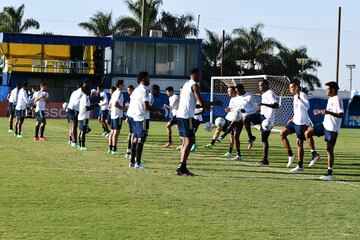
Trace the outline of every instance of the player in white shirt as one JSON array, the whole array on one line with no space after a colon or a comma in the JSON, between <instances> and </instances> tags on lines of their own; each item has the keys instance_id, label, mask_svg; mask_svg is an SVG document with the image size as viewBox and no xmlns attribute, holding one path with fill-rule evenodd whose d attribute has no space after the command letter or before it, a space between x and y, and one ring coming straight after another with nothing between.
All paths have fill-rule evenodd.
<instances>
[{"instance_id":1,"label":"player in white shirt","mask_svg":"<svg viewBox=\"0 0 360 240\"><path fill-rule=\"evenodd\" d=\"M310 119L308 113L309 108L310 110L310 105L308 97L305 93L301 91L300 82L294 81L289 84L289 89L290 93L294 96L293 101L293 110L294 114L292 118L281 132L280 135L281 141L283 145L286 149L288 154L288 162L287 167L290 167L295 157L292 150L287 136L291 134L295 133L297 138L297 154L298 164L295 168L290 170L289 173L296 173L303 170L303 165L304 151L303 144L305 140L305 133L308 128L310 124Z\"/></svg>"},{"instance_id":2,"label":"player in white shirt","mask_svg":"<svg viewBox=\"0 0 360 240\"><path fill-rule=\"evenodd\" d=\"M255 125L260 124L261 126L261 134L263 146L263 159L258 163L261 165L269 165L268 157L269 143L268 139L270 135L272 127L274 126L275 118L275 110L279 105L277 101L277 96L273 91L269 89L269 84L267 80L261 80L259 83L259 89L262 99L259 105L260 109L260 113L254 113L244 117L243 122L246 129L249 134L250 138L249 140L251 145L256 138L252 135L250 123Z\"/></svg>"},{"instance_id":3,"label":"player in white shirt","mask_svg":"<svg viewBox=\"0 0 360 240\"><path fill-rule=\"evenodd\" d=\"M24 121L25 116L25 112L28 106L30 101L28 95L27 90L28 86L28 82L24 82L22 85L22 88L19 90L17 99L17 103L15 109L16 116L17 118L15 126L16 130L15 131L15 136L19 138L22 138L22 125Z\"/></svg>"},{"instance_id":4,"label":"player in white shirt","mask_svg":"<svg viewBox=\"0 0 360 240\"><path fill-rule=\"evenodd\" d=\"M15 108L17 103L18 93L22 86L19 82L14 89L8 94L7 99L9 103L8 107L9 121L9 128L8 132L14 132L13 127L13 120L15 116Z\"/></svg>"},{"instance_id":5,"label":"player in white shirt","mask_svg":"<svg viewBox=\"0 0 360 240\"><path fill-rule=\"evenodd\" d=\"M102 86L98 86L97 88L97 92L100 98L99 106L100 108L100 114L98 119L103 129L103 133L102 136L108 136L110 132L107 122L109 111L108 109L109 101L108 97L106 92L104 92L104 87Z\"/></svg>"},{"instance_id":6,"label":"player in white shirt","mask_svg":"<svg viewBox=\"0 0 360 240\"><path fill-rule=\"evenodd\" d=\"M111 98L109 104L111 119L111 131L109 135L109 146L108 153L110 153L114 155L118 155L119 153L117 149L118 138L120 133L121 128L122 126L123 112L126 111L126 107L124 105L124 97L122 92L124 85L124 81L122 80L117 80L116 85L116 89L111 96Z\"/></svg>"},{"instance_id":7,"label":"player in white shirt","mask_svg":"<svg viewBox=\"0 0 360 240\"><path fill-rule=\"evenodd\" d=\"M79 130L80 130L78 138L79 145L78 148L81 151L85 151L88 149L85 147L86 135L89 131L89 125L88 127L90 115L90 111L92 107L90 103L90 96L91 92L90 88L86 85L82 87L82 93L79 102L79 112L77 118L79 126Z\"/></svg>"},{"instance_id":8,"label":"player in white shirt","mask_svg":"<svg viewBox=\"0 0 360 240\"><path fill-rule=\"evenodd\" d=\"M317 154L313 138L314 135L319 137L324 136L327 143L328 170L325 175L320 177L320 180L328 181L333 179L334 152L334 149L339 131L341 126L342 119L344 116L344 110L343 103L342 99L338 95L338 91L339 87L336 82L329 82L325 84L327 96L329 97L327 104L326 109L316 109L313 111L315 115L324 115L324 120L322 124L318 124L313 127L315 128L310 128L305 132L306 139L313 156ZM309 167L314 165L318 159L314 159L310 162Z\"/></svg>"},{"instance_id":9,"label":"player in white shirt","mask_svg":"<svg viewBox=\"0 0 360 240\"><path fill-rule=\"evenodd\" d=\"M78 85L78 86L77 90L73 91L70 97L67 109L67 116L69 123L70 121L69 140L69 144L73 147L78 147L77 138L78 117L79 109L79 102L82 95L82 85Z\"/></svg>"},{"instance_id":10,"label":"player in white shirt","mask_svg":"<svg viewBox=\"0 0 360 240\"><path fill-rule=\"evenodd\" d=\"M159 108L154 106L149 105L149 92L147 88L150 83L149 76L148 72L143 71L138 74L137 81L139 85L135 88L130 97L130 101L127 113L128 119L131 123L133 131L133 139L131 147L131 156L130 160L129 167L134 168L143 168L144 166L141 160L141 158L145 141L148 134L149 123L149 119L146 119L147 111L153 111L158 112L163 110ZM134 162L136 158L136 163Z\"/></svg>"},{"instance_id":11,"label":"player in white shirt","mask_svg":"<svg viewBox=\"0 0 360 240\"><path fill-rule=\"evenodd\" d=\"M35 130L35 135L34 140L39 141L37 140L43 141L47 140L44 136L45 127L46 125L45 108L46 102L48 102L49 95L48 92L47 85L46 83L42 83L41 85L40 83L40 90L34 93L33 97L35 106L35 117L36 121ZM40 138L39 135L39 129L40 131Z\"/></svg>"},{"instance_id":12,"label":"player in white shirt","mask_svg":"<svg viewBox=\"0 0 360 240\"><path fill-rule=\"evenodd\" d=\"M199 69L192 69L190 72L190 80L184 83L183 87L181 91L179 105L177 112L177 118L179 134L182 138L181 160L177 169L176 170L176 174L180 176L194 176L187 168L187 162L192 146L195 142L195 130L194 126L195 122L194 117L196 108L202 108L207 111L215 103L203 101L200 92L198 82L200 79L201 74ZM221 103L217 101L216 105L221 105Z\"/></svg>"},{"instance_id":13,"label":"player in white shirt","mask_svg":"<svg viewBox=\"0 0 360 240\"><path fill-rule=\"evenodd\" d=\"M129 130L127 141L127 151L125 155L126 158L131 158L131 149L133 133L132 128L131 121L128 120L128 118L127 113L123 113L126 115L125 121L127 122ZM131 95L134 90L134 86L133 85L129 85L127 88L127 92L130 98ZM130 103L126 103L125 106L128 106L129 104Z\"/></svg>"},{"instance_id":14,"label":"player in white shirt","mask_svg":"<svg viewBox=\"0 0 360 240\"><path fill-rule=\"evenodd\" d=\"M194 130L195 128L195 135L199 127L203 121L203 117L202 114L204 111L204 109L202 108L196 108L194 117L195 123ZM195 139L190 151L193 152L195 152L197 150L198 146L196 143L196 139ZM198 103L197 103L198 105L200 104Z\"/></svg>"},{"instance_id":15,"label":"player in white shirt","mask_svg":"<svg viewBox=\"0 0 360 240\"><path fill-rule=\"evenodd\" d=\"M174 93L174 88L171 86L170 86L166 88L166 93L169 98L169 104L164 104L164 107L172 112L171 113L172 116L170 120L167 124L166 126L168 138L168 142L163 146L166 148L170 147L172 144L172 126L177 125L176 117L176 113L179 103L179 97L178 95Z\"/></svg>"},{"instance_id":16,"label":"player in white shirt","mask_svg":"<svg viewBox=\"0 0 360 240\"><path fill-rule=\"evenodd\" d=\"M237 97L236 93L235 88L234 86L230 86L227 90L228 95L230 98L229 105L225 108L225 112L227 113L225 117L225 122L224 126L220 128L218 126L215 131L212 138L211 142L205 145L204 147L210 149L212 149L215 144L216 141L221 142L223 138L219 138L221 131L226 131L230 127L231 123L235 120L234 117L239 109L237 109ZM229 147L227 151L224 155L224 156L229 157L231 157L234 143L234 137L235 133L232 128L229 132L230 134L230 138Z\"/></svg>"}]
</instances>

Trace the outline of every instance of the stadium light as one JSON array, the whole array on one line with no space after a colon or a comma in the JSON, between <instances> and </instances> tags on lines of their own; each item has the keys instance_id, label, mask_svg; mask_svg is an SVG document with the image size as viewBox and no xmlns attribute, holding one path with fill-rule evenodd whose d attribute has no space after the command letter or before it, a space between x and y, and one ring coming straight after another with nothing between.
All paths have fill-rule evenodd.
<instances>
[{"instance_id":1,"label":"stadium light","mask_svg":"<svg viewBox=\"0 0 360 240\"><path fill-rule=\"evenodd\" d=\"M303 76L305 71L304 70L304 65L308 63L309 59L307 58L296 58L296 59L299 65L300 63L301 67L301 87L303 90L304 86L304 81Z\"/></svg>"},{"instance_id":2,"label":"stadium light","mask_svg":"<svg viewBox=\"0 0 360 240\"><path fill-rule=\"evenodd\" d=\"M350 72L350 94L351 96L352 86L352 72L354 68L355 70L356 66L355 64L347 64L346 67L349 68Z\"/></svg>"}]
</instances>

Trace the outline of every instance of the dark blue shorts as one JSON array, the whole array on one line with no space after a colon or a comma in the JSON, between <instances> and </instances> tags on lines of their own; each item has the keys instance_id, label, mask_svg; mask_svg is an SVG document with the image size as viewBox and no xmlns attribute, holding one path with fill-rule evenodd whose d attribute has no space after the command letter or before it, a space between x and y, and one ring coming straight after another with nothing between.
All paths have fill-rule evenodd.
<instances>
[{"instance_id":1,"label":"dark blue shorts","mask_svg":"<svg viewBox=\"0 0 360 240\"><path fill-rule=\"evenodd\" d=\"M87 133L88 129L88 121L90 120L86 119L84 120L80 120L79 123L79 127L80 131L82 131L86 133Z\"/></svg>"},{"instance_id":2,"label":"dark blue shorts","mask_svg":"<svg viewBox=\"0 0 360 240\"><path fill-rule=\"evenodd\" d=\"M39 112L35 112L35 118L37 122L39 122L46 123L45 112L46 111L37 111Z\"/></svg>"},{"instance_id":3,"label":"dark blue shorts","mask_svg":"<svg viewBox=\"0 0 360 240\"><path fill-rule=\"evenodd\" d=\"M301 140L305 140L305 133L308 128L308 126L306 125L297 125L293 121L289 122L285 128L289 130L290 134L296 133L297 138Z\"/></svg>"},{"instance_id":4,"label":"dark blue shorts","mask_svg":"<svg viewBox=\"0 0 360 240\"><path fill-rule=\"evenodd\" d=\"M15 116L15 105L13 103L9 103L8 108L8 112L10 116Z\"/></svg>"},{"instance_id":5,"label":"dark blue shorts","mask_svg":"<svg viewBox=\"0 0 360 240\"><path fill-rule=\"evenodd\" d=\"M314 127L314 135L318 136L319 137L323 136L325 137L325 141L329 142L331 145L335 146L338 134L337 132L329 131L325 129L322 123L320 124L316 124Z\"/></svg>"},{"instance_id":6,"label":"dark blue shorts","mask_svg":"<svg viewBox=\"0 0 360 240\"><path fill-rule=\"evenodd\" d=\"M170 124L170 126L176 125L177 124L177 120L176 116L174 116L169 120L168 124Z\"/></svg>"},{"instance_id":7,"label":"dark blue shorts","mask_svg":"<svg viewBox=\"0 0 360 240\"><path fill-rule=\"evenodd\" d=\"M22 122L23 120L24 122L25 115L25 111L27 110L15 110L15 114L18 120Z\"/></svg>"},{"instance_id":8,"label":"dark blue shorts","mask_svg":"<svg viewBox=\"0 0 360 240\"><path fill-rule=\"evenodd\" d=\"M265 116L258 113L254 113L252 114L251 114L247 116L252 124L257 125L259 125L260 123L261 129L260 127L261 132L269 132L269 133L272 131L267 131L262 128L261 123L266 119Z\"/></svg>"},{"instance_id":9,"label":"dark blue shorts","mask_svg":"<svg viewBox=\"0 0 360 240\"><path fill-rule=\"evenodd\" d=\"M68 108L67 113L68 120L73 121L77 121L78 113L80 113L76 110L69 109Z\"/></svg>"},{"instance_id":10,"label":"dark blue shorts","mask_svg":"<svg viewBox=\"0 0 360 240\"><path fill-rule=\"evenodd\" d=\"M120 130L122 126L122 119L118 118L114 119L111 119L111 123L110 126L111 124L111 129L116 130Z\"/></svg>"},{"instance_id":11,"label":"dark blue shorts","mask_svg":"<svg viewBox=\"0 0 360 240\"><path fill-rule=\"evenodd\" d=\"M178 126L179 134L181 137L194 137L195 135L195 119L191 118L186 119L182 118L177 118L177 122Z\"/></svg>"},{"instance_id":12,"label":"dark blue shorts","mask_svg":"<svg viewBox=\"0 0 360 240\"><path fill-rule=\"evenodd\" d=\"M142 121L135 121L131 118L129 116L129 120L130 118L132 122L132 128L134 136L134 137L138 138L142 138L147 136L148 135L149 123L149 119L146 119Z\"/></svg>"},{"instance_id":13,"label":"dark blue shorts","mask_svg":"<svg viewBox=\"0 0 360 240\"><path fill-rule=\"evenodd\" d=\"M234 131L238 133L241 133L243 128L243 124L242 120L235 123L236 124L233 130Z\"/></svg>"},{"instance_id":14,"label":"dark blue shorts","mask_svg":"<svg viewBox=\"0 0 360 240\"><path fill-rule=\"evenodd\" d=\"M225 123L223 127L220 129L225 132L230 125L231 123L232 122L228 120L226 119L225 118Z\"/></svg>"},{"instance_id":15,"label":"dark blue shorts","mask_svg":"<svg viewBox=\"0 0 360 240\"><path fill-rule=\"evenodd\" d=\"M132 118L128 117L127 117L127 121L129 129L129 133L132 134L133 132L133 126L134 124Z\"/></svg>"},{"instance_id":16,"label":"dark blue shorts","mask_svg":"<svg viewBox=\"0 0 360 240\"><path fill-rule=\"evenodd\" d=\"M109 112L109 110L105 109L107 110L101 110L100 118L103 122L104 121L108 119L108 115L110 115Z\"/></svg>"}]
</instances>

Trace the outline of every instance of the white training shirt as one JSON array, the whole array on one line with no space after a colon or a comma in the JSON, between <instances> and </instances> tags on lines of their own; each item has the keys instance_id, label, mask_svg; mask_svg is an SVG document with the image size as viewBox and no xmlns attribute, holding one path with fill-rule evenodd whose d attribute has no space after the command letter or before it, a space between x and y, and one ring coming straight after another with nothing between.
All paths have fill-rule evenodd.
<instances>
[{"instance_id":1,"label":"white training shirt","mask_svg":"<svg viewBox=\"0 0 360 240\"><path fill-rule=\"evenodd\" d=\"M194 119L199 121L202 122L203 120L202 114L196 114L202 112L203 108L196 108L195 111Z\"/></svg>"},{"instance_id":2,"label":"white training shirt","mask_svg":"<svg viewBox=\"0 0 360 240\"><path fill-rule=\"evenodd\" d=\"M261 103L270 104L278 103L276 94L271 90L269 89L261 95L262 98ZM273 122L275 121L275 108L271 108L266 106L261 105L260 110L260 114L265 116L266 119L268 119Z\"/></svg>"},{"instance_id":3,"label":"white training shirt","mask_svg":"<svg viewBox=\"0 0 360 240\"><path fill-rule=\"evenodd\" d=\"M146 87L142 84L139 84L139 86L135 88L133 92L130 97L130 101L129 106L127 113L128 116L134 119L134 121L144 121L146 114L146 112L144 102L149 102L149 92Z\"/></svg>"},{"instance_id":4,"label":"white training shirt","mask_svg":"<svg viewBox=\"0 0 360 240\"><path fill-rule=\"evenodd\" d=\"M179 105L179 96L177 94L173 94L173 95L169 97L169 105L171 108L171 110L172 116L176 116L177 109Z\"/></svg>"},{"instance_id":5,"label":"white training shirt","mask_svg":"<svg viewBox=\"0 0 360 240\"><path fill-rule=\"evenodd\" d=\"M299 100L298 95L295 95L293 101L293 105L294 115L292 121L294 124L299 125L307 125L307 127L310 123L310 119L308 113L309 108L310 110L310 104L308 98L308 97L304 92L300 92L300 98Z\"/></svg>"},{"instance_id":6,"label":"white training shirt","mask_svg":"<svg viewBox=\"0 0 360 240\"><path fill-rule=\"evenodd\" d=\"M87 119L89 119L90 115L90 111L87 110L87 107L90 107L90 98L86 94L82 94L82 95L79 101L79 109L78 120L81 121Z\"/></svg>"},{"instance_id":7,"label":"white training shirt","mask_svg":"<svg viewBox=\"0 0 360 240\"><path fill-rule=\"evenodd\" d=\"M193 80L191 79L184 83L184 84L181 91L179 105L176 115L178 118L182 118L186 119L194 117L195 114L196 104L195 96L192 90L192 86L197 83Z\"/></svg>"},{"instance_id":8,"label":"white training shirt","mask_svg":"<svg viewBox=\"0 0 360 240\"><path fill-rule=\"evenodd\" d=\"M255 99L251 93L247 92L246 92L242 95L238 96L238 100L240 105L240 109L244 109L245 111L245 113L242 113L242 116L246 116L250 114L254 113L257 111L257 107L258 107Z\"/></svg>"},{"instance_id":9,"label":"white training shirt","mask_svg":"<svg viewBox=\"0 0 360 240\"><path fill-rule=\"evenodd\" d=\"M35 103L36 107L34 112L45 111L46 100L47 100L49 96L47 92L41 90L36 92L33 95L33 99ZM43 96L45 97L35 102L36 99L40 97Z\"/></svg>"},{"instance_id":10,"label":"white training shirt","mask_svg":"<svg viewBox=\"0 0 360 240\"><path fill-rule=\"evenodd\" d=\"M228 108L230 108L230 112L227 113L225 117L226 120L230 121L234 121L236 120L236 116L240 110L239 99L236 95L235 97L230 98L230 102L229 103Z\"/></svg>"},{"instance_id":11,"label":"white training shirt","mask_svg":"<svg viewBox=\"0 0 360 240\"><path fill-rule=\"evenodd\" d=\"M324 128L329 131L338 132L341 126L342 118L337 118L329 114L325 114L323 124ZM337 95L336 96L330 97L329 98L327 104L326 110L331 112L338 113L344 113L343 102L341 98Z\"/></svg>"},{"instance_id":12,"label":"white training shirt","mask_svg":"<svg viewBox=\"0 0 360 240\"><path fill-rule=\"evenodd\" d=\"M72 92L68 105L68 109L75 110L79 111L79 104L80 98L81 98L83 94L81 88L78 89Z\"/></svg>"},{"instance_id":13,"label":"white training shirt","mask_svg":"<svg viewBox=\"0 0 360 240\"><path fill-rule=\"evenodd\" d=\"M15 88L11 91L9 99L9 102L15 105L17 104L18 92L20 91L16 88Z\"/></svg>"},{"instance_id":14,"label":"white training shirt","mask_svg":"<svg viewBox=\"0 0 360 240\"><path fill-rule=\"evenodd\" d=\"M101 99L102 97L102 100L100 100L99 105L101 110L103 111L107 109L108 108L109 100L107 94L103 91L99 93Z\"/></svg>"},{"instance_id":15,"label":"white training shirt","mask_svg":"<svg viewBox=\"0 0 360 240\"><path fill-rule=\"evenodd\" d=\"M116 103L117 101L122 108L124 106L124 102L123 93L118 89L116 89L113 93L111 97L110 104L111 102L111 106L110 113L111 119L123 118L123 110L116 107Z\"/></svg>"},{"instance_id":16,"label":"white training shirt","mask_svg":"<svg viewBox=\"0 0 360 240\"><path fill-rule=\"evenodd\" d=\"M21 88L18 93L18 97L17 102L15 109L18 110L24 110L27 108L27 104L28 105L30 100L29 99L27 91L22 88Z\"/></svg>"}]
</instances>

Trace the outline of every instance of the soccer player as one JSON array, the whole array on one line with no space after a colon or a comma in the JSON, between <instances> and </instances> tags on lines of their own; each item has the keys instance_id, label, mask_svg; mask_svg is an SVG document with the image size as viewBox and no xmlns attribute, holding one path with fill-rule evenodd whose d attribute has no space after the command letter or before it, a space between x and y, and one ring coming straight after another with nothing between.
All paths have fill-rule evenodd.
<instances>
[{"instance_id":1,"label":"soccer player","mask_svg":"<svg viewBox=\"0 0 360 240\"><path fill-rule=\"evenodd\" d=\"M8 108L9 118L9 128L8 132L14 132L13 127L13 120L15 116L15 108L17 104L18 94L18 93L22 86L19 82L14 89L8 94L7 99L9 102Z\"/></svg>"},{"instance_id":2,"label":"soccer player","mask_svg":"<svg viewBox=\"0 0 360 240\"><path fill-rule=\"evenodd\" d=\"M85 146L86 135L88 132L88 128L90 113L90 111L92 108L90 104L90 96L91 92L90 88L86 85L85 85L81 88L82 92L79 102L79 112L77 118L79 125L79 130L80 130L78 138L79 145L78 149L81 151L86 151L87 149Z\"/></svg>"},{"instance_id":3,"label":"soccer player","mask_svg":"<svg viewBox=\"0 0 360 240\"><path fill-rule=\"evenodd\" d=\"M107 121L109 112L108 108L109 100L107 95L104 91L104 90L103 86L98 86L97 89L98 95L99 93L100 100L99 104L101 113L99 117L99 121L102 126L103 130L103 132L102 136L108 136L110 132L109 127L108 129Z\"/></svg>"},{"instance_id":4,"label":"soccer player","mask_svg":"<svg viewBox=\"0 0 360 240\"><path fill-rule=\"evenodd\" d=\"M116 88L118 88L112 94L109 106L111 110L110 109L111 115L111 131L109 135L109 146L108 153L110 153L114 155L118 155L119 153L117 147L118 138L119 136L122 125L123 111L127 110L126 109L124 105L124 100L122 91L124 86L124 81L122 80L117 80L116 84Z\"/></svg>"},{"instance_id":5,"label":"soccer player","mask_svg":"<svg viewBox=\"0 0 360 240\"><path fill-rule=\"evenodd\" d=\"M145 168L141 160L144 145L148 134L149 122L146 118L147 111L154 111L158 112L163 110L159 108L154 106L149 105L149 92L146 87L150 84L149 76L148 72L143 71L139 73L137 77L138 87L136 87L130 97L130 101L127 114L128 114L128 119L131 123L133 130L133 139L131 147L131 157L129 167L134 168ZM136 164L134 163L136 158Z\"/></svg>"},{"instance_id":6,"label":"soccer player","mask_svg":"<svg viewBox=\"0 0 360 240\"><path fill-rule=\"evenodd\" d=\"M194 127L195 133L196 134L198 129L200 125L203 121L203 117L202 114L204 111L204 109L202 108L196 108L195 111L194 119L195 121ZM195 152L197 150L198 146L196 143L196 139L195 137L194 144L192 146L190 151L193 152ZM197 103L198 105L200 104L198 103Z\"/></svg>"},{"instance_id":7,"label":"soccer player","mask_svg":"<svg viewBox=\"0 0 360 240\"><path fill-rule=\"evenodd\" d=\"M176 170L176 174L180 176L193 176L194 174L189 171L187 167L187 162L190 152L191 148L195 141L194 117L196 108L204 108L205 110L209 109L211 105L221 105L220 101L216 103L210 102L204 102L201 97L198 82L201 76L200 70L195 68L190 71L190 79L186 82L185 82L181 91L179 106L177 112L177 118L179 134L182 138L181 159L178 167Z\"/></svg>"},{"instance_id":8,"label":"soccer player","mask_svg":"<svg viewBox=\"0 0 360 240\"><path fill-rule=\"evenodd\" d=\"M338 91L339 87L336 82L329 82L325 84L328 98L326 109L315 109L314 112L315 115L324 115L324 120L322 124L315 125L314 128L309 128L305 134L307 142L308 143L313 156L317 154L315 148L313 137L315 135L319 137L321 136L325 136L325 140L327 143L327 147L328 169L325 175L320 177L320 180L329 181L333 179L334 152L334 149L344 113L343 103L342 99L338 95ZM313 158L309 165L309 167L313 166L319 158Z\"/></svg>"},{"instance_id":9,"label":"soccer player","mask_svg":"<svg viewBox=\"0 0 360 240\"><path fill-rule=\"evenodd\" d=\"M259 105L260 109L260 113L254 113L244 117L243 121L246 128L250 136L250 140L255 140L252 134L250 125L251 123L255 125L260 124L261 126L261 134L263 146L263 159L258 163L261 165L269 165L268 157L269 143L268 139L275 121L275 110L279 105L277 101L277 96L273 91L269 89L269 84L267 80L261 80L259 83L259 89L262 99Z\"/></svg>"},{"instance_id":10,"label":"soccer player","mask_svg":"<svg viewBox=\"0 0 360 240\"><path fill-rule=\"evenodd\" d=\"M286 127L281 131L280 135L281 141L283 145L286 149L288 154L288 162L287 167L290 167L295 157L293 153L289 142L287 136L291 134L296 133L297 141L297 152L298 164L295 168L290 170L289 173L296 173L304 170L303 165L304 152L303 143L305 139L305 133L310 123L310 119L308 113L310 105L307 95L301 91L300 82L294 81L289 84L289 89L290 93L294 96L293 101L293 105L294 115L292 119L288 123Z\"/></svg>"},{"instance_id":11,"label":"soccer player","mask_svg":"<svg viewBox=\"0 0 360 240\"><path fill-rule=\"evenodd\" d=\"M224 126L220 128L218 127L215 131L211 141L212 142L207 144L203 147L211 149L214 146L216 141L221 142L222 138L219 138L221 131L226 131L234 119L234 115L238 110L236 107L236 99L237 101L235 88L234 86L230 86L227 90L228 96L230 97L230 101L228 107L226 107L225 112L227 112L226 116L225 117L225 124ZM233 154L232 153L234 142L234 131L231 130L230 135L230 142L228 150L224 155L224 156L229 157Z\"/></svg>"},{"instance_id":12,"label":"soccer player","mask_svg":"<svg viewBox=\"0 0 360 240\"><path fill-rule=\"evenodd\" d=\"M166 126L168 138L168 142L163 146L166 148L170 147L172 144L172 126L177 125L176 118L176 113L179 103L179 97L178 95L174 93L174 90L172 86L170 86L166 88L166 93L169 98L169 104L164 104L164 107L167 109L171 110L172 116L172 117Z\"/></svg>"},{"instance_id":13,"label":"soccer player","mask_svg":"<svg viewBox=\"0 0 360 240\"><path fill-rule=\"evenodd\" d=\"M17 116L16 125L15 136L18 138L22 138L22 125L24 121L25 116L25 112L30 101L28 95L27 90L28 86L28 82L24 81L22 85L22 88L19 90L18 95L17 103L15 108L16 118Z\"/></svg>"},{"instance_id":14,"label":"soccer player","mask_svg":"<svg viewBox=\"0 0 360 240\"><path fill-rule=\"evenodd\" d=\"M81 99L83 93L81 85L78 85L78 89L72 92L68 105L68 109L67 113L68 119L70 122L70 129L69 133L70 139L69 143L72 147L76 147L80 145L77 144L77 135L78 119L79 107L80 97Z\"/></svg>"},{"instance_id":15,"label":"soccer player","mask_svg":"<svg viewBox=\"0 0 360 240\"><path fill-rule=\"evenodd\" d=\"M129 130L127 141L127 151L125 155L126 158L130 158L131 156L131 149L133 133L131 122L131 121L128 120L127 112L123 114L126 115L125 121L127 122ZM129 98L134 90L134 86L133 85L129 85L127 88L127 92L129 96ZM128 103L124 104L127 106L130 104Z\"/></svg>"},{"instance_id":16,"label":"soccer player","mask_svg":"<svg viewBox=\"0 0 360 240\"><path fill-rule=\"evenodd\" d=\"M39 140L42 141L48 140L44 137L45 125L46 127L45 107L46 103L48 100L49 95L47 91L48 91L46 83L41 83L40 86L40 90L34 93L33 98L34 98L35 108L35 117L36 121L35 130L35 135L34 140L37 141ZM39 129L40 131L40 138L39 135Z\"/></svg>"}]
</instances>

